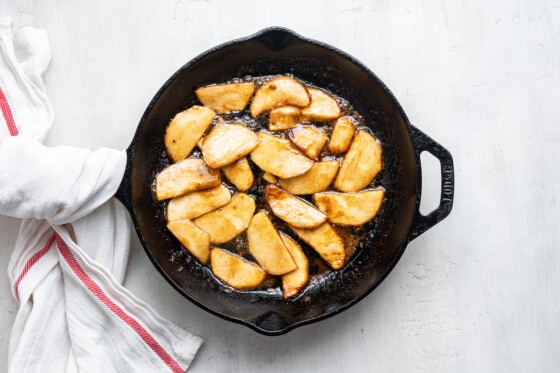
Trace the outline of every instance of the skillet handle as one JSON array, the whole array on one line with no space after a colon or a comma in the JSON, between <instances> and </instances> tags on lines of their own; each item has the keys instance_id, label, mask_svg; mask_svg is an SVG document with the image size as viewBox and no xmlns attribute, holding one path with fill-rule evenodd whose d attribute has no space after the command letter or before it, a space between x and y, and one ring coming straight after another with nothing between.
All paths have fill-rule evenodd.
<instances>
[{"instance_id":1,"label":"skillet handle","mask_svg":"<svg viewBox=\"0 0 560 373\"><path fill-rule=\"evenodd\" d=\"M408 236L408 241L411 241L438 223L449 215L452 209L454 194L454 170L453 159L449 151L444 148L439 144L415 127L409 124L409 129L417 161L418 183L418 195L420 195L422 189L420 153L427 151L440 161L441 168L441 187L440 202L438 207L427 215L421 214L419 210L420 202L420 197L417 200L414 217Z\"/></svg>"},{"instance_id":2,"label":"skillet handle","mask_svg":"<svg viewBox=\"0 0 560 373\"><path fill-rule=\"evenodd\" d=\"M118 200L121 202L131 215L133 215L132 185L131 182L132 160L134 155L134 146L132 145L126 149L127 160L126 162L125 171L121 183L114 196Z\"/></svg>"}]
</instances>

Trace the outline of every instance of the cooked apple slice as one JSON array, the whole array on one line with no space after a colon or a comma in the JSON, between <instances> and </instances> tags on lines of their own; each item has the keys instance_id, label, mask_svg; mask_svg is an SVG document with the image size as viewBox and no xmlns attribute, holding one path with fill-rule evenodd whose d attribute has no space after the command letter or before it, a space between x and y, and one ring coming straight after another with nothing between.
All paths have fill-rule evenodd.
<instances>
[{"instance_id":1,"label":"cooked apple slice","mask_svg":"<svg viewBox=\"0 0 560 373\"><path fill-rule=\"evenodd\" d=\"M314 196L314 201L317 208L326 214L330 222L335 224L353 226L359 226L373 219L378 212L384 197L384 189L376 189L374 190L365 190L357 192L346 193L332 192L316 193Z\"/></svg>"},{"instance_id":2,"label":"cooked apple slice","mask_svg":"<svg viewBox=\"0 0 560 373\"><path fill-rule=\"evenodd\" d=\"M204 137L199 141L198 145L202 153L204 159L211 168L218 168L226 166L242 158L251 152L259 144L259 139L255 133L241 123L221 123L214 126L208 135Z\"/></svg>"},{"instance_id":3,"label":"cooked apple slice","mask_svg":"<svg viewBox=\"0 0 560 373\"><path fill-rule=\"evenodd\" d=\"M222 170L229 181L236 187L238 191L243 192L249 189L252 185L254 181L254 177L250 166L248 161L246 157L244 157L229 165L222 168Z\"/></svg>"},{"instance_id":4,"label":"cooked apple slice","mask_svg":"<svg viewBox=\"0 0 560 373\"><path fill-rule=\"evenodd\" d=\"M304 229L291 226L293 230L300 238L314 249L329 265L332 269L336 270L340 269L344 266L346 258L345 254L344 245L342 239L328 222L327 222L314 229Z\"/></svg>"},{"instance_id":5,"label":"cooked apple slice","mask_svg":"<svg viewBox=\"0 0 560 373\"><path fill-rule=\"evenodd\" d=\"M302 116L309 121L329 121L337 118L342 114L336 101L333 97L321 90L309 87L307 89L311 98L310 105L302 109Z\"/></svg>"},{"instance_id":6,"label":"cooked apple slice","mask_svg":"<svg viewBox=\"0 0 560 373\"><path fill-rule=\"evenodd\" d=\"M203 105L212 109L218 113L222 113L232 111L241 111L246 107L255 89L255 84L252 82L242 82L238 83L234 83L214 85L198 88L195 92L198 98Z\"/></svg>"},{"instance_id":7,"label":"cooked apple slice","mask_svg":"<svg viewBox=\"0 0 560 373\"><path fill-rule=\"evenodd\" d=\"M195 225L189 220L180 220L176 221L168 222L167 227L172 233L191 254L203 264L206 264L209 258L210 252L210 239L209 234L203 231Z\"/></svg>"},{"instance_id":8,"label":"cooked apple slice","mask_svg":"<svg viewBox=\"0 0 560 373\"><path fill-rule=\"evenodd\" d=\"M278 181L279 185L291 193L297 195L312 194L324 191L330 186L335 177L339 167L339 162L336 160L328 160L330 161L315 162L313 166L305 173L301 175L286 179L281 179Z\"/></svg>"},{"instance_id":9,"label":"cooked apple slice","mask_svg":"<svg viewBox=\"0 0 560 373\"><path fill-rule=\"evenodd\" d=\"M297 266L297 269L282 276L282 283L283 295L285 299L293 298L301 292L308 283L309 279L308 259L299 245L289 236L281 232L280 235L283 241Z\"/></svg>"},{"instance_id":10,"label":"cooked apple slice","mask_svg":"<svg viewBox=\"0 0 560 373\"><path fill-rule=\"evenodd\" d=\"M337 190L345 192L355 192L364 188L372 181L382 168L382 150L380 145L373 136L364 130L359 130L352 142L348 151L345 155L339 171L335 181L334 186Z\"/></svg>"},{"instance_id":11,"label":"cooked apple slice","mask_svg":"<svg viewBox=\"0 0 560 373\"><path fill-rule=\"evenodd\" d=\"M174 163L186 158L189 155L212 122L216 112L209 108L200 106L194 106L175 115L167 127L164 137L164 144L168 155Z\"/></svg>"},{"instance_id":12,"label":"cooked apple slice","mask_svg":"<svg viewBox=\"0 0 560 373\"><path fill-rule=\"evenodd\" d=\"M327 220L327 216L309 203L295 196L274 184L268 184L265 189L265 197L267 202L276 216L291 225L300 228L314 228L322 224Z\"/></svg>"},{"instance_id":13,"label":"cooked apple slice","mask_svg":"<svg viewBox=\"0 0 560 373\"><path fill-rule=\"evenodd\" d=\"M231 201L221 208L208 213L194 220L193 223L201 229L209 234L211 243L224 243L229 241L236 237L247 229L256 208L254 199L244 193L238 193L232 197Z\"/></svg>"},{"instance_id":14,"label":"cooked apple slice","mask_svg":"<svg viewBox=\"0 0 560 373\"><path fill-rule=\"evenodd\" d=\"M172 164L163 169L156 177L155 190L156 197L158 201L164 200L182 195L192 191L203 190L217 186L221 183L221 179L219 170L209 168L203 160L199 158L188 158L176 163Z\"/></svg>"},{"instance_id":15,"label":"cooked apple slice","mask_svg":"<svg viewBox=\"0 0 560 373\"><path fill-rule=\"evenodd\" d=\"M341 154L346 152L352 141L353 136L355 131L355 127L347 116L337 119L333 127L333 131L328 146L329 151L334 154Z\"/></svg>"},{"instance_id":16,"label":"cooked apple slice","mask_svg":"<svg viewBox=\"0 0 560 373\"><path fill-rule=\"evenodd\" d=\"M273 79L257 89L250 107L251 116L255 117L275 107L283 105L290 105L302 107L308 106L310 102L310 98L305 86L293 78L286 76L281 76Z\"/></svg>"},{"instance_id":17,"label":"cooked apple slice","mask_svg":"<svg viewBox=\"0 0 560 373\"><path fill-rule=\"evenodd\" d=\"M258 263L271 275L282 275L295 270L297 266L285 244L264 210L262 210L254 215L247 230L248 246L249 251Z\"/></svg>"},{"instance_id":18,"label":"cooked apple slice","mask_svg":"<svg viewBox=\"0 0 560 373\"><path fill-rule=\"evenodd\" d=\"M327 142L328 138L326 133L314 126L310 125L299 125L289 131L288 136L292 142L306 154L310 159L316 159Z\"/></svg>"},{"instance_id":19,"label":"cooked apple slice","mask_svg":"<svg viewBox=\"0 0 560 373\"><path fill-rule=\"evenodd\" d=\"M262 176L263 179L269 183L270 183L274 184L278 182L278 177L270 173L266 172L264 172Z\"/></svg>"},{"instance_id":20,"label":"cooked apple slice","mask_svg":"<svg viewBox=\"0 0 560 373\"><path fill-rule=\"evenodd\" d=\"M301 122L300 121L301 109L297 107L293 106L283 106L271 109L269 115L269 131L280 131L289 129L294 127Z\"/></svg>"},{"instance_id":21,"label":"cooked apple slice","mask_svg":"<svg viewBox=\"0 0 560 373\"><path fill-rule=\"evenodd\" d=\"M246 290L255 288L262 284L266 276L266 271L256 264L250 262L237 255L213 246L210 253L211 270L216 277L223 282L232 287L239 290Z\"/></svg>"},{"instance_id":22,"label":"cooked apple slice","mask_svg":"<svg viewBox=\"0 0 560 373\"><path fill-rule=\"evenodd\" d=\"M181 196L170 199L168 203L166 213L168 221L183 220L187 219L191 220L225 205L231 200L231 194L228 188L222 185L216 187L200 191L191 192Z\"/></svg>"},{"instance_id":23,"label":"cooked apple slice","mask_svg":"<svg viewBox=\"0 0 560 373\"><path fill-rule=\"evenodd\" d=\"M314 162L301 153L298 149L290 140L281 138L264 132L258 132L259 143L250 155L252 161L265 172L268 172L281 178L287 178L303 174L310 169Z\"/></svg>"}]
</instances>

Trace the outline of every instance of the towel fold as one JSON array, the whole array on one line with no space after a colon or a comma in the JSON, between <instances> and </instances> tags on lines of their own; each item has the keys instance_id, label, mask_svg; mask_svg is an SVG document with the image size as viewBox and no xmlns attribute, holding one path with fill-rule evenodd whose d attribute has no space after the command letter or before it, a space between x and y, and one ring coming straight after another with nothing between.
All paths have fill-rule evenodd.
<instances>
[{"instance_id":1,"label":"towel fold","mask_svg":"<svg viewBox=\"0 0 560 373\"><path fill-rule=\"evenodd\" d=\"M126 152L103 148L93 151L64 146L48 147L41 144L53 122L53 111L45 93L42 77L50 60L50 49L45 31L29 28L22 29L12 37L9 19L0 19L0 214L23 219L8 267L8 275L14 297L19 301L19 309L11 333L8 372L184 372L189 366L202 342L200 338L163 319L147 304L138 299L121 285L126 272L131 230L130 218L123 206L113 198L123 176L126 160ZM16 47L20 60L16 60Z\"/></svg>"}]
</instances>

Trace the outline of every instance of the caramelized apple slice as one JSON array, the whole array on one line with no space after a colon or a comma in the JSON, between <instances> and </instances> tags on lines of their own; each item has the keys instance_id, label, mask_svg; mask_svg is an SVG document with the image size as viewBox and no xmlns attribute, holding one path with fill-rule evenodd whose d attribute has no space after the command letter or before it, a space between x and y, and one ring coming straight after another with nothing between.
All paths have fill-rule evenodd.
<instances>
[{"instance_id":1,"label":"caramelized apple slice","mask_svg":"<svg viewBox=\"0 0 560 373\"><path fill-rule=\"evenodd\" d=\"M266 212L263 210L254 215L247 230L248 245L249 251L259 264L271 275L282 275L295 270L297 266L276 229L270 220Z\"/></svg>"},{"instance_id":2,"label":"caramelized apple slice","mask_svg":"<svg viewBox=\"0 0 560 373\"><path fill-rule=\"evenodd\" d=\"M331 160L329 161L315 162L313 166L305 173L301 175L286 179L281 179L278 181L279 185L291 193L297 195L312 194L324 191L327 189L334 179L339 167L339 162L336 160Z\"/></svg>"},{"instance_id":3,"label":"caramelized apple slice","mask_svg":"<svg viewBox=\"0 0 560 373\"><path fill-rule=\"evenodd\" d=\"M314 229L304 229L291 226L294 232L305 242L313 248L332 269L336 270L341 269L344 265L346 260L344 246L342 239L328 222L327 222Z\"/></svg>"},{"instance_id":4,"label":"caramelized apple slice","mask_svg":"<svg viewBox=\"0 0 560 373\"><path fill-rule=\"evenodd\" d=\"M195 225L189 220L180 220L167 223L167 227L172 233L191 254L203 264L206 264L209 258L210 252L210 239L209 234L203 231Z\"/></svg>"},{"instance_id":5,"label":"caramelized apple slice","mask_svg":"<svg viewBox=\"0 0 560 373\"><path fill-rule=\"evenodd\" d=\"M308 259L307 257L299 245L290 237L283 233L279 233L282 239L297 266L297 269L282 276L282 285L283 295L285 299L293 298L301 292L307 284L309 280L309 270Z\"/></svg>"},{"instance_id":6,"label":"caramelized apple slice","mask_svg":"<svg viewBox=\"0 0 560 373\"><path fill-rule=\"evenodd\" d=\"M324 223L327 219L326 215L307 202L295 196L276 185L272 184L268 184L265 189L265 197L274 214L279 218L291 225L300 228L314 228Z\"/></svg>"},{"instance_id":7,"label":"caramelized apple slice","mask_svg":"<svg viewBox=\"0 0 560 373\"><path fill-rule=\"evenodd\" d=\"M192 191L202 190L217 186L221 183L221 179L219 170L209 168L203 160L199 158L188 158L176 163L172 164L163 169L156 177L155 190L156 199L159 201L179 196Z\"/></svg>"},{"instance_id":8,"label":"caramelized apple slice","mask_svg":"<svg viewBox=\"0 0 560 373\"><path fill-rule=\"evenodd\" d=\"M324 91L314 88L308 87L307 89L311 98L310 105L302 109L302 116L309 121L329 121L338 118L341 114L340 109L335 99Z\"/></svg>"},{"instance_id":9,"label":"caramelized apple slice","mask_svg":"<svg viewBox=\"0 0 560 373\"><path fill-rule=\"evenodd\" d=\"M283 106L271 109L269 115L269 131L280 131L289 129L294 127L301 122L300 121L301 109L297 107L293 106Z\"/></svg>"},{"instance_id":10,"label":"caramelized apple slice","mask_svg":"<svg viewBox=\"0 0 560 373\"><path fill-rule=\"evenodd\" d=\"M263 132L258 132L259 143L250 155L252 161L260 168L264 171L282 178L287 178L303 174L310 169L314 162L301 153L296 146L293 145L290 140L285 139Z\"/></svg>"},{"instance_id":11,"label":"caramelized apple slice","mask_svg":"<svg viewBox=\"0 0 560 373\"><path fill-rule=\"evenodd\" d=\"M231 200L231 194L228 188L222 185L216 187L200 191L191 192L181 196L173 198L168 202L166 213L168 221L183 220L187 219L191 220L216 209L225 205Z\"/></svg>"},{"instance_id":12,"label":"caramelized apple slice","mask_svg":"<svg viewBox=\"0 0 560 373\"><path fill-rule=\"evenodd\" d=\"M266 182L274 184L278 182L278 177L268 172L264 172L262 176L262 177Z\"/></svg>"},{"instance_id":13,"label":"caramelized apple slice","mask_svg":"<svg viewBox=\"0 0 560 373\"><path fill-rule=\"evenodd\" d=\"M259 266L246 260L241 257L216 247L212 247L210 254L211 270L216 277L223 282L232 287L239 290L245 290L252 289L259 286L263 282L266 277L266 271Z\"/></svg>"},{"instance_id":14,"label":"caramelized apple slice","mask_svg":"<svg viewBox=\"0 0 560 373\"><path fill-rule=\"evenodd\" d=\"M328 146L329 151L335 154L341 154L346 152L352 141L353 136L355 131L355 127L347 116L337 119L334 125L332 134Z\"/></svg>"},{"instance_id":15,"label":"caramelized apple slice","mask_svg":"<svg viewBox=\"0 0 560 373\"><path fill-rule=\"evenodd\" d=\"M209 233L211 243L224 243L233 239L246 230L250 222L256 207L254 199L244 193L239 193L234 195L229 203L219 209L208 213L194 220L193 223L205 232Z\"/></svg>"},{"instance_id":16,"label":"caramelized apple slice","mask_svg":"<svg viewBox=\"0 0 560 373\"><path fill-rule=\"evenodd\" d=\"M293 143L307 155L310 159L316 159L327 142L328 138L326 133L314 126L310 125L299 125L289 131L288 136Z\"/></svg>"},{"instance_id":17,"label":"caramelized apple slice","mask_svg":"<svg viewBox=\"0 0 560 373\"><path fill-rule=\"evenodd\" d=\"M198 98L203 105L212 109L218 113L222 113L232 111L241 111L246 107L255 89L255 84L252 82L243 82L239 83L234 83L214 85L198 88L195 92Z\"/></svg>"},{"instance_id":18,"label":"caramelized apple slice","mask_svg":"<svg viewBox=\"0 0 560 373\"><path fill-rule=\"evenodd\" d=\"M200 106L194 106L175 115L166 129L164 137L164 144L168 155L174 163L184 159L189 155L212 122L215 112L209 108Z\"/></svg>"},{"instance_id":19,"label":"caramelized apple slice","mask_svg":"<svg viewBox=\"0 0 560 373\"><path fill-rule=\"evenodd\" d=\"M292 78L287 76L281 76L273 79L257 89L250 107L251 116L256 117L265 112L275 107L285 105L290 105L302 107L308 106L310 102L309 94L303 84Z\"/></svg>"},{"instance_id":20,"label":"caramelized apple slice","mask_svg":"<svg viewBox=\"0 0 560 373\"><path fill-rule=\"evenodd\" d=\"M211 168L218 168L226 166L242 158L248 154L258 145L259 141L257 135L251 130L242 124L238 123L221 123L214 126L208 135L201 139L198 144L204 159Z\"/></svg>"},{"instance_id":21,"label":"caramelized apple slice","mask_svg":"<svg viewBox=\"0 0 560 373\"><path fill-rule=\"evenodd\" d=\"M343 161L335 181L334 186L337 190L345 192L355 192L364 188L372 181L382 168L382 152L381 147L374 137L364 130L359 130L353 140L348 151L344 157Z\"/></svg>"},{"instance_id":22,"label":"caramelized apple slice","mask_svg":"<svg viewBox=\"0 0 560 373\"><path fill-rule=\"evenodd\" d=\"M254 176L248 161L246 157L244 157L229 165L222 168L222 170L229 181L236 187L238 191L243 192L251 188L254 181Z\"/></svg>"},{"instance_id":23,"label":"caramelized apple slice","mask_svg":"<svg viewBox=\"0 0 560 373\"><path fill-rule=\"evenodd\" d=\"M384 197L384 189L377 189L375 190L366 190L357 192L345 193L332 192L318 193L314 194L314 201L317 208L325 213L331 223L342 225L357 226L364 224L374 218L378 212Z\"/></svg>"}]
</instances>

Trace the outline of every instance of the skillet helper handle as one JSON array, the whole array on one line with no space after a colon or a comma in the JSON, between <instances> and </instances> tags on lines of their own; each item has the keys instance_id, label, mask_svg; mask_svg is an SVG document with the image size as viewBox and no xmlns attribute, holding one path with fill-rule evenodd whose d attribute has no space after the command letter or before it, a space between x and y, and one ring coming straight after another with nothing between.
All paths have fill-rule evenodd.
<instances>
[{"instance_id":1,"label":"skillet helper handle","mask_svg":"<svg viewBox=\"0 0 560 373\"><path fill-rule=\"evenodd\" d=\"M132 161L134 153L133 146L130 146L126 151L127 158L125 170L121 183L114 196L118 200L120 201L129 212L129 213L133 214L132 186L131 179L132 165Z\"/></svg>"},{"instance_id":2,"label":"skillet helper handle","mask_svg":"<svg viewBox=\"0 0 560 373\"><path fill-rule=\"evenodd\" d=\"M450 152L414 126L409 125L409 129L418 164L419 183L418 184L418 194L420 195L422 188L420 156L422 152L427 151L439 160L441 173L441 192L439 205L431 212L427 215L421 214L419 210L420 202L419 198L416 204L416 209L411 228L409 232L408 241L410 241L417 237L441 221L449 215L452 209L454 194L454 170L453 159Z\"/></svg>"}]
</instances>

